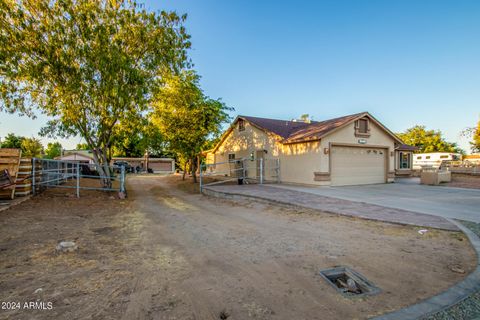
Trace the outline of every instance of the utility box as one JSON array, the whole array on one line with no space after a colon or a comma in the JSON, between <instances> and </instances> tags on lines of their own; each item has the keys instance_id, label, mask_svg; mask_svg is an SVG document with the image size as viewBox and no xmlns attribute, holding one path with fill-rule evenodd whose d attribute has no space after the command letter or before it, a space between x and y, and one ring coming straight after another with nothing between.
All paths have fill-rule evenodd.
<instances>
[{"instance_id":1,"label":"utility box","mask_svg":"<svg viewBox=\"0 0 480 320\"><path fill-rule=\"evenodd\" d=\"M437 170L425 170L427 171L422 171L420 177L420 182L421 184L432 185L439 185L440 183L447 182L451 182L451 173L450 171L442 170L441 171Z\"/></svg>"}]
</instances>

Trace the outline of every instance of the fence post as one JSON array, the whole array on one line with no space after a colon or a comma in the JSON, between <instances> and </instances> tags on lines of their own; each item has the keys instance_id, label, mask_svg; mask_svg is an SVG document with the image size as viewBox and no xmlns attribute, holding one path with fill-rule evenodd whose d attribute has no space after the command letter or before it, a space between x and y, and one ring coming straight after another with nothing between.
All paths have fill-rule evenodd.
<instances>
[{"instance_id":1,"label":"fence post","mask_svg":"<svg viewBox=\"0 0 480 320\"><path fill-rule=\"evenodd\" d=\"M121 166L121 170L120 185L120 192L125 193L125 166Z\"/></svg>"},{"instance_id":2,"label":"fence post","mask_svg":"<svg viewBox=\"0 0 480 320\"><path fill-rule=\"evenodd\" d=\"M261 158L260 159L260 184L263 184L263 160L265 159Z\"/></svg>"},{"instance_id":3,"label":"fence post","mask_svg":"<svg viewBox=\"0 0 480 320\"><path fill-rule=\"evenodd\" d=\"M280 183L281 179L280 181L280 159L278 158L276 159L277 175L277 183Z\"/></svg>"},{"instance_id":4,"label":"fence post","mask_svg":"<svg viewBox=\"0 0 480 320\"><path fill-rule=\"evenodd\" d=\"M34 196L36 193L36 189L35 191L36 186L35 185L36 181L36 177L35 162L36 158L33 158L32 161L32 192Z\"/></svg>"},{"instance_id":5,"label":"fence post","mask_svg":"<svg viewBox=\"0 0 480 320\"><path fill-rule=\"evenodd\" d=\"M76 188L77 198L81 197L80 196L80 164L78 161L76 164Z\"/></svg>"},{"instance_id":6,"label":"fence post","mask_svg":"<svg viewBox=\"0 0 480 320\"><path fill-rule=\"evenodd\" d=\"M248 161L245 157L242 161L242 174L244 183L246 183L246 161Z\"/></svg>"},{"instance_id":7,"label":"fence post","mask_svg":"<svg viewBox=\"0 0 480 320\"><path fill-rule=\"evenodd\" d=\"M202 169L203 165L204 164L200 163L199 172L199 185L200 193L202 193L203 189L203 184L202 180L203 178Z\"/></svg>"}]
</instances>

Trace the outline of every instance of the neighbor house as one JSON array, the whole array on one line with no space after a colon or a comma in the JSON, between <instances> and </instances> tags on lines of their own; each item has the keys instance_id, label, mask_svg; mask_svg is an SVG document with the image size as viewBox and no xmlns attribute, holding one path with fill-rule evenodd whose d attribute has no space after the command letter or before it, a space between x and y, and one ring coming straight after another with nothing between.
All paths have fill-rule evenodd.
<instances>
[{"instance_id":1,"label":"neighbor house","mask_svg":"<svg viewBox=\"0 0 480 320\"><path fill-rule=\"evenodd\" d=\"M246 169L248 177L258 178L260 171L265 180L278 180L282 182L317 185L355 185L393 182L396 175L411 175L414 148L406 145L384 125L367 112L363 112L323 121L288 120L279 120L245 116L238 116L223 135L220 141L207 155L207 163L215 163L219 165L210 166L211 171L225 172L229 162L238 159L248 159L251 163L258 164L260 157L265 165L276 163L280 170L270 170L266 168Z\"/></svg>"}]
</instances>

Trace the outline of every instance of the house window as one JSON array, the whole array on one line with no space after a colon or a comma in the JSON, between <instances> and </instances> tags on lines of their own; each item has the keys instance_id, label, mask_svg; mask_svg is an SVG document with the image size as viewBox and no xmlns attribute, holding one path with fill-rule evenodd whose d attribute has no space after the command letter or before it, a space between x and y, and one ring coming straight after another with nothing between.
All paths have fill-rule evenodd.
<instances>
[{"instance_id":1,"label":"house window","mask_svg":"<svg viewBox=\"0 0 480 320\"><path fill-rule=\"evenodd\" d=\"M355 135L365 137L370 135L369 124L368 119L360 119L355 122Z\"/></svg>"},{"instance_id":2,"label":"house window","mask_svg":"<svg viewBox=\"0 0 480 320\"><path fill-rule=\"evenodd\" d=\"M410 158L411 160L411 153L401 152L399 154L399 169L410 169L411 167L410 162L411 164Z\"/></svg>"},{"instance_id":3,"label":"house window","mask_svg":"<svg viewBox=\"0 0 480 320\"><path fill-rule=\"evenodd\" d=\"M245 121L243 119L239 119L238 122L238 127L239 131L244 131L245 129Z\"/></svg>"},{"instance_id":4,"label":"house window","mask_svg":"<svg viewBox=\"0 0 480 320\"><path fill-rule=\"evenodd\" d=\"M235 154L234 153L230 153L229 152L228 157L229 162L236 160L235 159Z\"/></svg>"},{"instance_id":5,"label":"house window","mask_svg":"<svg viewBox=\"0 0 480 320\"><path fill-rule=\"evenodd\" d=\"M417 160L421 160L422 158L422 156L417 156Z\"/></svg>"},{"instance_id":6,"label":"house window","mask_svg":"<svg viewBox=\"0 0 480 320\"><path fill-rule=\"evenodd\" d=\"M430 156L426 156L426 159L430 159Z\"/></svg>"},{"instance_id":7,"label":"house window","mask_svg":"<svg viewBox=\"0 0 480 320\"><path fill-rule=\"evenodd\" d=\"M443 159L448 159L449 156L447 155L441 155L440 158Z\"/></svg>"}]
</instances>

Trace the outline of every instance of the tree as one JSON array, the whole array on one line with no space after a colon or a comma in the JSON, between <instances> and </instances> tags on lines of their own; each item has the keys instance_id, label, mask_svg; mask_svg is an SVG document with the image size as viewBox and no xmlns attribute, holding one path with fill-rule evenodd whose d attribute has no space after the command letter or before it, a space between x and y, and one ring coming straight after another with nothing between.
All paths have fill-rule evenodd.
<instances>
[{"instance_id":1,"label":"tree","mask_svg":"<svg viewBox=\"0 0 480 320\"><path fill-rule=\"evenodd\" d=\"M472 140L470 143L472 153L476 153L480 152L480 119L477 124L477 127L469 127L465 129L460 134L464 137L471 138Z\"/></svg>"},{"instance_id":2,"label":"tree","mask_svg":"<svg viewBox=\"0 0 480 320\"><path fill-rule=\"evenodd\" d=\"M22 152L22 156L27 157L41 157L43 153L43 146L39 139L33 138L26 138L22 140L21 146Z\"/></svg>"},{"instance_id":3,"label":"tree","mask_svg":"<svg viewBox=\"0 0 480 320\"><path fill-rule=\"evenodd\" d=\"M86 143L78 143L76 146L76 150L89 150L90 148L88 144Z\"/></svg>"},{"instance_id":4,"label":"tree","mask_svg":"<svg viewBox=\"0 0 480 320\"><path fill-rule=\"evenodd\" d=\"M53 142L55 143L49 143L47 144L47 148L45 149L45 153L44 158L51 159L53 159L62 155L62 151L63 149L61 143L57 142Z\"/></svg>"},{"instance_id":5,"label":"tree","mask_svg":"<svg viewBox=\"0 0 480 320\"><path fill-rule=\"evenodd\" d=\"M50 137L80 135L92 149L95 163L106 187L111 186L109 163L112 145L117 138L118 126L139 122L147 109L154 91L161 83L163 74L175 73L188 66L187 51L190 46L189 37L183 25L187 16L179 16L173 12L152 13L140 9L134 1L122 0L39 0L10 1L0 0L0 84L0 110L30 114L37 109L52 119L40 134Z\"/></svg>"},{"instance_id":6,"label":"tree","mask_svg":"<svg viewBox=\"0 0 480 320\"><path fill-rule=\"evenodd\" d=\"M480 152L480 120L479 120L476 128L473 133L472 140L472 142L470 142L471 148L472 150L470 151L475 152Z\"/></svg>"},{"instance_id":7,"label":"tree","mask_svg":"<svg viewBox=\"0 0 480 320\"><path fill-rule=\"evenodd\" d=\"M197 178L195 174L198 156L208 143L209 140L214 139L220 135L221 131L221 125L230 119L227 112L234 109L227 107L223 102L205 96L199 86L199 77L194 71L185 71L179 75L166 78L165 84L155 97L154 110L152 117L153 123L157 125L161 133L169 145L169 148L177 154L177 158L185 165L184 169L189 166L195 183Z\"/></svg>"},{"instance_id":8,"label":"tree","mask_svg":"<svg viewBox=\"0 0 480 320\"><path fill-rule=\"evenodd\" d=\"M13 133L9 133L4 139L4 140L0 145L1 148L15 148L20 149L22 145L22 141L26 138L25 137L19 136L17 136Z\"/></svg>"},{"instance_id":9,"label":"tree","mask_svg":"<svg viewBox=\"0 0 480 320\"><path fill-rule=\"evenodd\" d=\"M418 147L418 152L422 153L431 152L452 152L459 153L463 152L455 143L451 143L446 141L442 136L441 131L430 130L426 130L425 126L417 125L413 127L408 129L403 133L396 134L397 136L407 144Z\"/></svg>"}]
</instances>

